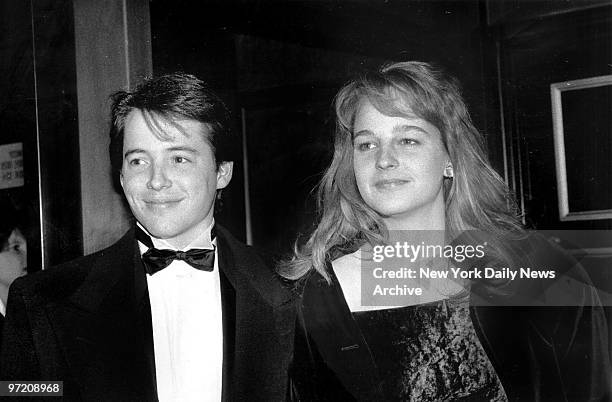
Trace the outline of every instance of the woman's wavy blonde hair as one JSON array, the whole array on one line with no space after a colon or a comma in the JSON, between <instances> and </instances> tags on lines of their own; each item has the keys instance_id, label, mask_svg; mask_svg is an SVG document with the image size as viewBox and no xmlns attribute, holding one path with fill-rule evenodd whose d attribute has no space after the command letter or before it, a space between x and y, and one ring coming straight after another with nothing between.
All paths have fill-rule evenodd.
<instances>
[{"instance_id":1,"label":"woman's wavy blonde hair","mask_svg":"<svg viewBox=\"0 0 612 402\"><path fill-rule=\"evenodd\" d=\"M517 217L515 202L506 184L490 165L486 156L484 139L472 122L456 80L429 64L422 62L400 62L384 66L377 71L367 73L343 86L335 97L336 126L333 158L317 189L319 220L317 227L303 245L296 245L293 257L280 265L280 274L287 279L299 279L312 269L317 270L329 283L330 279L325 262L356 250L365 243L375 244L386 240L387 230L379 214L366 204L358 191L353 170L353 123L361 100L367 100L381 113L390 116L416 115L432 124L440 131L443 144L453 165L454 179L445 180L444 189L447 237L453 239L465 231L475 229L501 238L505 233L521 231L522 225Z\"/></svg>"}]
</instances>

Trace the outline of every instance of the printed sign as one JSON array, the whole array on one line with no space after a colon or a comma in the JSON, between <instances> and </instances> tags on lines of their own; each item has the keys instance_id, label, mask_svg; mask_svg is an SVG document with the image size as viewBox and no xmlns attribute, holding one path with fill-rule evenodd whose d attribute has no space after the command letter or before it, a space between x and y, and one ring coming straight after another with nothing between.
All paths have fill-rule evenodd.
<instances>
[{"instance_id":1,"label":"printed sign","mask_svg":"<svg viewBox=\"0 0 612 402\"><path fill-rule=\"evenodd\" d=\"M11 144L0 145L0 189L19 187L24 185L23 154L23 143L13 143Z\"/></svg>"}]
</instances>

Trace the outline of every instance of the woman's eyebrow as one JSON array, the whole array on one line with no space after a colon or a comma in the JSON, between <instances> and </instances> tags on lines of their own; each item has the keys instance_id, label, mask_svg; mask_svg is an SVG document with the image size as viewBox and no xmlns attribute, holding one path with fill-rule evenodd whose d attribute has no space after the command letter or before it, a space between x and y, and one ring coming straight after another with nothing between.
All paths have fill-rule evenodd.
<instances>
[{"instance_id":1,"label":"woman's eyebrow","mask_svg":"<svg viewBox=\"0 0 612 402\"><path fill-rule=\"evenodd\" d=\"M373 132L367 129L364 129L354 133L353 135L353 139L355 139L360 136L371 135L373 134Z\"/></svg>"},{"instance_id":2,"label":"woman's eyebrow","mask_svg":"<svg viewBox=\"0 0 612 402\"><path fill-rule=\"evenodd\" d=\"M401 134L410 132L415 130L427 135L429 135L429 133L422 127L414 125L408 124L399 124L401 125L396 125L392 130L394 134Z\"/></svg>"}]
</instances>

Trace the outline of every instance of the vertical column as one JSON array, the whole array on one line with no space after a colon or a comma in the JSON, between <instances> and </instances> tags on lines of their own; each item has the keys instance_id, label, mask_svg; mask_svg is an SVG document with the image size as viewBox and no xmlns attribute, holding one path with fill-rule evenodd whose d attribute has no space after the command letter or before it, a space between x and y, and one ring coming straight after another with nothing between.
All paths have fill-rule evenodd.
<instances>
[{"instance_id":1,"label":"vertical column","mask_svg":"<svg viewBox=\"0 0 612 402\"><path fill-rule=\"evenodd\" d=\"M123 203L120 189L114 188L108 154L109 108L110 103L109 96L118 89L125 89L152 72L150 21L148 0L110 0L102 2L91 0L74 0L76 62L77 72L78 114L83 232L83 249L85 254L89 254L113 243L129 228L129 215Z\"/></svg>"},{"instance_id":2,"label":"vertical column","mask_svg":"<svg viewBox=\"0 0 612 402\"><path fill-rule=\"evenodd\" d=\"M30 0L32 49L33 85L35 108L33 116L36 127L34 142L25 141L24 150L25 173L29 196L37 195L36 199L31 198L27 201L39 205L40 250L34 241L29 242L34 246L28 250L40 255L40 260L32 255L28 257L30 268L34 270L45 268L82 255L82 228L79 212L81 208L78 139L75 51L74 42L74 28L72 0ZM33 192L32 183L33 177L37 178L37 190Z\"/></svg>"}]
</instances>

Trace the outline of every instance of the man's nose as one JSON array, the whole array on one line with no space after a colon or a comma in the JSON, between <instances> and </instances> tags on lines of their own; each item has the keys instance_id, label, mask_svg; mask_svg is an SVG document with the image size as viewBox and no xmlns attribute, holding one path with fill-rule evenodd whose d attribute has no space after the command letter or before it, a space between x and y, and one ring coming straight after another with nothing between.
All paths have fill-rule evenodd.
<instances>
[{"instance_id":1,"label":"man's nose","mask_svg":"<svg viewBox=\"0 0 612 402\"><path fill-rule=\"evenodd\" d=\"M399 162L396 156L395 151L392 146L388 145L380 147L378 151L376 162L376 168L383 170L394 168L398 166Z\"/></svg>"},{"instance_id":2,"label":"man's nose","mask_svg":"<svg viewBox=\"0 0 612 402\"><path fill-rule=\"evenodd\" d=\"M168 176L165 167L161 164L153 164L150 170L150 174L149 179L147 185L148 188L158 191L171 186L172 182Z\"/></svg>"}]
</instances>

